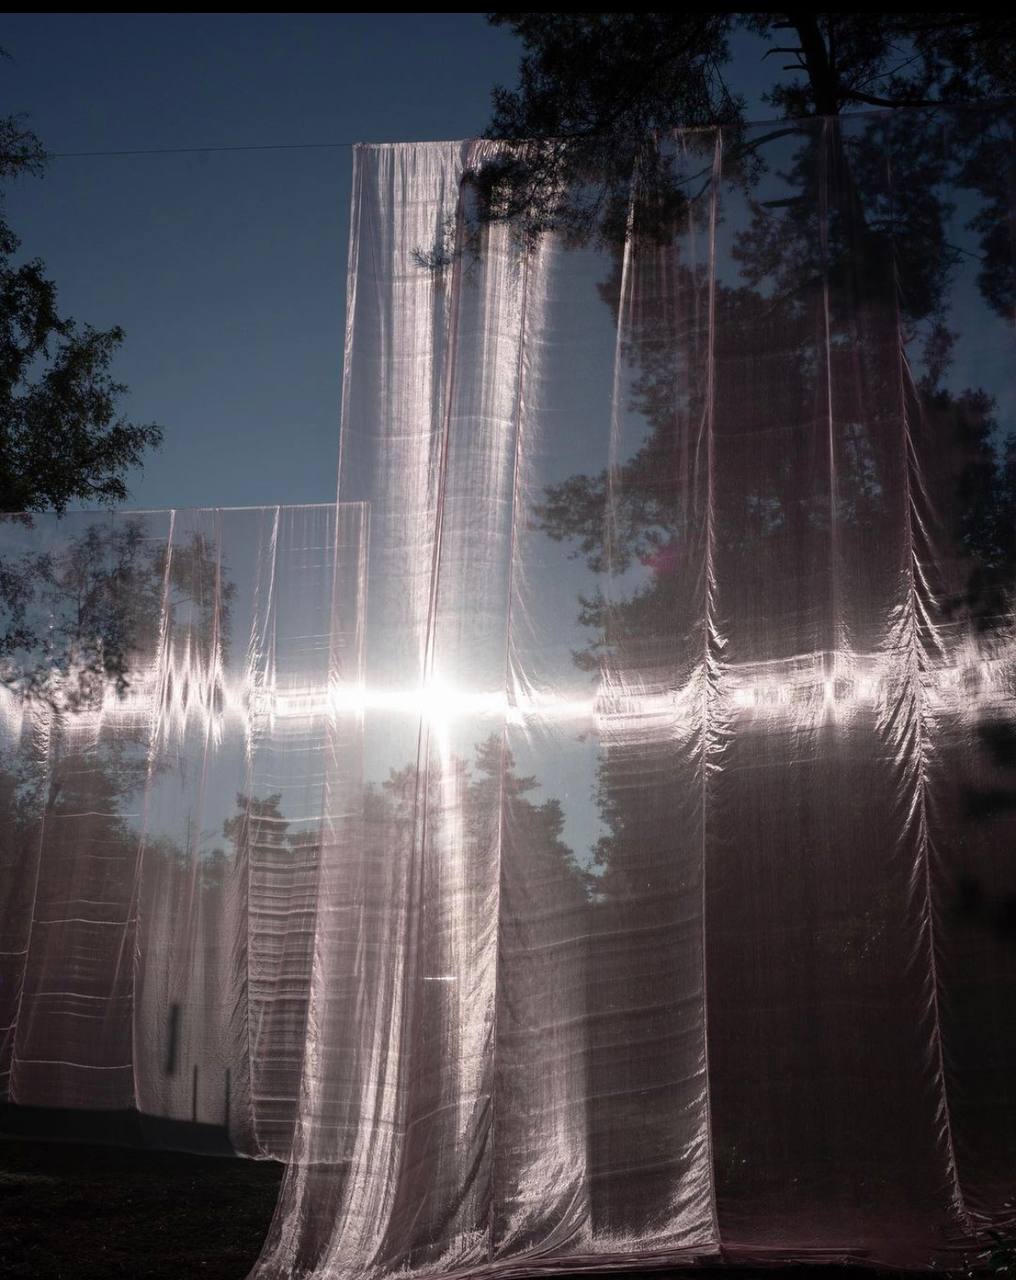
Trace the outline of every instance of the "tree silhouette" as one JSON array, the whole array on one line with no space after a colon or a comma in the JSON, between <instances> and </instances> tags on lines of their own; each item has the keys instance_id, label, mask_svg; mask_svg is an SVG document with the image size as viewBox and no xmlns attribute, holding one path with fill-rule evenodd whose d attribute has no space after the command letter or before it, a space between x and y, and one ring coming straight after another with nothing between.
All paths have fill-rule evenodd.
<instances>
[{"instance_id":1,"label":"tree silhouette","mask_svg":"<svg viewBox=\"0 0 1016 1280\"><path fill-rule=\"evenodd\" d=\"M965 387L952 374L954 281L967 252L949 242L955 199L985 255L977 276L984 316L1005 309L1012 285L1011 195L980 153L1011 175L1004 115L961 117L959 153L947 153L939 120L918 111L896 121L818 122L787 131L779 172L722 185L718 202L729 252L712 279L689 259L683 228L701 214L690 204L667 238L629 218L623 296L619 249L600 291L619 328L619 402L611 466L549 485L529 513L545 535L568 546L601 584L577 602L589 642L575 655L606 691L682 695L667 732L654 733L651 716L603 734L596 796L603 823L595 904L604 939L638 936L643 944L589 993L592 1017L630 1008L632 1043L658 1036L663 1049L651 1063L591 1045L595 1091L622 1100L624 1125L592 1124L593 1155L638 1171L632 1187L667 1186L668 1110L654 1092L679 1077L680 1052L665 1039L682 1014L645 991L677 992L695 956L670 969L700 860L716 869L709 897L708 965L717 995L710 1033L723 1067L713 1077L716 1157L721 1184L732 1197L769 1195L758 1160L796 1176L809 1154L806 1134L821 1131L821 1087L791 1100L786 1082L805 1073L836 1088L861 1068L849 1051L830 1061L821 1026L803 1027L801 1010L865 988L898 965L900 893L889 872L879 879L847 845L876 848L890 827L870 817L880 782L867 774L861 737L799 717L787 733L741 723L708 689L740 664L849 651L882 654L898 591L912 573L919 605L905 643L929 683L957 650L996 665L1012 650L1016 590L1012 429L988 389ZM992 693L981 707L973 685L969 705L936 721L932 758L935 941L940 969L969 985L944 1007L943 1028L963 1088L976 1077L977 1102L955 1101L955 1125L990 1167L1011 1129L1003 1067L1012 1061L1013 1037L990 1029L1012 969L1012 861L1005 856L1016 799L1016 753L1008 709ZM883 1099L841 1139L846 1183L880 1149L888 1129L876 1119ZM657 1196L634 1190L632 1203L603 1197L597 1212L619 1229ZM737 1056L740 1038L765 1044L754 1096ZM751 825L762 824L766 856L753 857ZM985 1131L990 1097L998 1099L997 1133ZM916 562L892 559L910 537ZM837 913L818 916L835 884ZM725 838L715 857L708 840L718 826ZM838 830L820 810L824 803L843 820Z\"/></svg>"},{"instance_id":2,"label":"tree silhouette","mask_svg":"<svg viewBox=\"0 0 1016 1280\"><path fill-rule=\"evenodd\" d=\"M640 189L637 216L641 228L665 239L679 221L699 181L686 182L659 141L678 129L725 126L727 175L737 168L748 183L765 167L758 150L775 132L745 136L744 102L728 84L731 34L746 27L770 42L769 53L786 55L792 79L775 82L766 99L783 117L833 116L860 106L915 108L983 102L1016 95L1016 61L1013 19L985 14L854 13L720 14L683 12L674 14L491 14L492 23L510 27L521 39L523 48L518 89L495 88L489 137L512 144L469 177L479 194L478 221L510 221L526 241L550 229L576 241L622 242L632 230L631 183L636 174ZM997 147L981 145L974 126L968 131L956 163L989 183L998 179ZM1011 262L1012 246L1001 239L983 248Z\"/></svg>"},{"instance_id":3,"label":"tree silhouette","mask_svg":"<svg viewBox=\"0 0 1016 1280\"><path fill-rule=\"evenodd\" d=\"M43 551L8 552L0 564L0 682L19 699L49 702L54 708L75 711L99 704L108 688L123 694L154 662L161 629L189 630L193 644L192 657L209 659L213 636L223 652L228 651L230 603L235 591L212 543L200 532L173 546L152 538L143 517L93 521ZM34 528L31 516L11 519L12 531Z\"/></svg>"},{"instance_id":4,"label":"tree silhouette","mask_svg":"<svg viewBox=\"0 0 1016 1280\"><path fill-rule=\"evenodd\" d=\"M56 287L39 258L18 262L21 241L5 219L0 192L0 513L52 510L62 513L73 501L111 506L127 499L126 476L163 437L159 425L130 421L119 409L128 387L112 378L112 363L125 335L119 325L104 331L79 323L59 311ZM42 177L47 157L40 141L19 116L0 117L0 185L21 177ZM0 608L12 616L0 633L0 663L15 649L24 647L26 637L19 631L26 584L24 571L0 552ZM99 666L111 675L127 656L115 652L116 638L110 631Z\"/></svg>"},{"instance_id":5,"label":"tree silhouette","mask_svg":"<svg viewBox=\"0 0 1016 1280\"><path fill-rule=\"evenodd\" d=\"M5 219L0 203L0 513L51 509L61 512L73 501L114 504L127 498L125 473L140 464L147 450L159 445L163 432L157 425L131 422L119 413L119 403L128 389L110 376L112 361L125 336L118 326L102 332L59 314L56 287L38 258L17 264L20 241ZM0 117L0 184L22 176L41 177L47 156L38 138L18 116Z\"/></svg>"},{"instance_id":6,"label":"tree silhouette","mask_svg":"<svg viewBox=\"0 0 1016 1280\"><path fill-rule=\"evenodd\" d=\"M127 992L131 985L133 927L139 891L152 906L152 895L190 879L179 872L187 862L196 873L196 892L214 893L217 878L212 863L193 868L193 852L142 828L145 791L177 763L153 747L151 715L121 714L120 699L133 690L155 700L172 691L152 681L164 658L162 643L169 635L194 663L210 670L214 643L221 658L229 640L229 609L234 589L214 547L198 534L175 545L153 538L142 517L77 523L44 551L27 549L5 560L6 641L2 655L4 732L0 752L0 876L5 892L0 921L8 954L1 984L7 1029L0 1051L0 1071L8 1069L23 983L61 986L67 975L53 966L74 964L89 926L66 907L84 898L130 922L122 938L114 929L104 933L105 957L96 949L88 972L95 1001L108 1001L110 1034L124 1036L114 1060L130 1060ZM74 1019L32 1019L25 1034L73 1036ZM56 921L40 951L27 950L35 919ZM30 548L34 529L17 520L18 541Z\"/></svg>"}]
</instances>

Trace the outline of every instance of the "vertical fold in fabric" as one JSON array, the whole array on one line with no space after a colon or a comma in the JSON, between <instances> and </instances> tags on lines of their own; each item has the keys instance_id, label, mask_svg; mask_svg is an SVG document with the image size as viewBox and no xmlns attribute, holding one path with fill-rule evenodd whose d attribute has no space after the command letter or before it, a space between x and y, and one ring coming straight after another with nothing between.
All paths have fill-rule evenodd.
<instances>
[{"instance_id":1,"label":"vertical fold in fabric","mask_svg":"<svg viewBox=\"0 0 1016 1280\"><path fill-rule=\"evenodd\" d=\"M318 980L331 982L331 1007L349 1018L343 1034L314 1045L316 1090L331 1093L330 1142L318 1147L309 1129L260 1267L269 1275L295 1255L326 1271L478 1262L488 1256L491 1194L490 1134L499 860L500 745L503 722L504 649L520 323L520 261L509 237L494 233L476 258L461 239L465 173L483 147L443 146L358 150L350 262L360 263L352 298L340 482L342 500L364 502L370 509L362 707L364 787L355 838L338 841L348 871L334 907L319 902L335 945L318 929ZM302 1217L325 1161L342 1170L328 1199L334 1218Z\"/></svg>"},{"instance_id":2,"label":"vertical fold in fabric","mask_svg":"<svg viewBox=\"0 0 1016 1280\"><path fill-rule=\"evenodd\" d=\"M46 531L21 566L31 603L29 619L46 630L52 650L67 660L50 667L42 647L25 659L33 688L28 719L45 723L46 780L40 791L34 768L16 784L21 812L14 815L14 831L31 829L38 852L27 921L29 932L11 1042L10 1100L21 1105L125 1113L135 1106L135 1070L132 1035L137 874L151 726L149 693L158 634L158 565L164 542L164 516L80 513L58 522L41 516ZM133 684L120 697L113 693L81 618L119 616L124 636L130 637L129 669Z\"/></svg>"},{"instance_id":3,"label":"vertical fold in fabric","mask_svg":"<svg viewBox=\"0 0 1016 1280\"><path fill-rule=\"evenodd\" d=\"M492 1260L530 1266L557 1252L588 1248L591 1233L585 1111L588 1093L583 1024L585 1001L585 896L572 853L563 840L561 806L542 778L541 761L548 747L563 754L573 733L565 696L563 734L553 722L553 710L534 693L539 684L539 666L527 641L545 602L535 594L532 527L546 429L540 415L546 346L555 339L550 307L555 255L542 243L523 252L514 414L516 430L512 462L508 594L502 679L507 711L499 756L498 809L500 856L494 1117L490 1138L494 1171L490 1223Z\"/></svg>"},{"instance_id":4,"label":"vertical fold in fabric","mask_svg":"<svg viewBox=\"0 0 1016 1280\"><path fill-rule=\"evenodd\" d=\"M720 1225L726 1247L751 1257L770 1248L806 1257L865 1250L886 1262L932 1257L954 1221L949 1170L939 1139L942 1092L929 1051L925 933L914 884L924 865L922 697L914 647L916 622L907 463L900 437L898 343L891 249L880 202L884 158L880 122L861 118L755 131L765 169L747 199L732 192L725 211L747 285L719 289L716 452L717 573L724 605L731 732L725 767L715 780L716 837L709 888L710 1037Z\"/></svg>"},{"instance_id":5,"label":"vertical fold in fabric","mask_svg":"<svg viewBox=\"0 0 1016 1280\"><path fill-rule=\"evenodd\" d=\"M1 588L20 631L0 652L0 1090L4 1122L52 1108L152 1143L290 1159L258 1280L515 1275L727 1260L940 1265L972 1249L982 1228L1011 1228L1016 1086L1013 836L1016 831L1016 447L1002 442L1012 413L1013 123L997 108L814 120L664 138L631 176L625 234L523 236L482 216L474 172L514 149L487 141L356 149L338 505L2 519ZM651 199L659 172L673 178L672 200Z\"/></svg>"},{"instance_id":6,"label":"vertical fold in fabric","mask_svg":"<svg viewBox=\"0 0 1016 1280\"><path fill-rule=\"evenodd\" d=\"M922 433L921 397L908 360L901 306L902 280L897 242L897 205L908 197L894 179L892 130L890 126L878 140L885 149L886 207L892 237L890 251L895 304L900 433L904 460L900 495L904 506L903 559L904 597L895 618L889 642L901 661L899 696L887 705L883 728L892 754L908 758L901 788L907 808L905 832L913 838L915 854L910 885L910 915L915 937L914 967L923 973L923 1027L929 1093L932 1099L944 1197L954 1217L957 1236L970 1231L972 1223L960 1180L944 1041L938 933L940 879L932 782L936 772L935 755L939 736L933 689L935 672L952 657L942 629L941 582L936 583L925 567L944 563L937 526L940 518L926 485L919 441Z\"/></svg>"},{"instance_id":7,"label":"vertical fold in fabric","mask_svg":"<svg viewBox=\"0 0 1016 1280\"><path fill-rule=\"evenodd\" d=\"M1012 650L1014 624L1010 481L1013 447L1003 434L1009 430L1013 363L1012 296L1016 247L1013 200L1016 153L1012 110L994 108L884 120L897 299L901 411L909 460L914 598L913 646L920 675L924 736L923 771L925 862L912 888L925 964L925 1020L929 1071L937 1086L936 1136L948 1168L948 1183L958 1227L1011 1230L1016 1220L1012 1197L1012 1153L1016 1145L1016 1020L997 1016L1001 995L1016 984L1016 956L1007 914L1013 900L1014 784ZM940 284L939 315L926 318L917 314L929 268L914 251L913 231L930 209L941 208L941 261L933 277ZM953 329L953 316L964 320L943 338L934 322Z\"/></svg>"},{"instance_id":8,"label":"vertical fold in fabric","mask_svg":"<svg viewBox=\"0 0 1016 1280\"><path fill-rule=\"evenodd\" d=\"M8 603L21 601L20 626L4 667L4 717L0 727L0 802L5 816L0 924L3 1088L11 1125L67 1124L81 1137L287 1157L301 1080L327 786L354 791L360 782L355 733L333 738L332 648L343 634L331 614L339 524L355 542L364 511L325 506L297 508L16 517L5 530L3 558Z\"/></svg>"},{"instance_id":9,"label":"vertical fold in fabric","mask_svg":"<svg viewBox=\"0 0 1016 1280\"><path fill-rule=\"evenodd\" d=\"M596 847L587 1031L592 1085L589 1118L597 1247L612 1252L708 1253L718 1247L711 1150L705 959L705 894L712 776L722 757L720 682L723 639L718 623L714 549L713 470L714 253L721 150L717 133L665 142L663 152L683 190L692 173L707 174L671 229L647 225L636 172L629 239L619 260L616 354L605 492L600 604L597 799L605 830ZM649 503L656 519L643 523L639 513Z\"/></svg>"},{"instance_id":10,"label":"vertical fold in fabric","mask_svg":"<svg viewBox=\"0 0 1016 1280\"><path fill-rule=\"evenodd\" d=\"M49 789L49 746L54 731L52 711L47 702L27 703L20 690L4 684L0 691L0 758L3 768L2 802L4 819L0 825L0 871L3 893L0 902L0 962L3 978L0 988L0 1102L11 1102L11 1076L15 1042L25 995L25 981L41 867L40 862L46 799ZM37 555L44 557L55 551L53 522L5 518L2 525L5 569L9 574L12 566L31 566Z\"/></svg>"},{"instance_id":11,"label":"vertical fold in fabric","mask_svg":"<svg viewBox=\"0 0 1016 1280\"><path fill-rule=\"evenodd\" d=\"M179 512L174 523L174 541L168 553L169 603L158 726L148 798L141 879L136 1002L139 1107L154 1141L162 1121L171 1118L196 1124L221 1121L225 1102L225 1064L213 1049L227 991L220 965L225 938L221 923L226 854L213 846L224 819L216 786L219 763L228 755L222 749L232 637L229 601L233 590L225 551L224 522L220 512ZM228 804L237 794L232 786L223 798Z\"/></svg>"}]
</instances>

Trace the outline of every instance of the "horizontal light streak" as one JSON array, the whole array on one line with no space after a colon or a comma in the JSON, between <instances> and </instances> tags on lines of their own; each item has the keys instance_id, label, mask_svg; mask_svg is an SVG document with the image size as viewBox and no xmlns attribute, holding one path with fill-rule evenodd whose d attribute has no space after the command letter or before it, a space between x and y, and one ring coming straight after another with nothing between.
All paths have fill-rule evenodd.
<instances>
[{"instance_id":1,"label":"horizontal light streak","mask_svg":"<svg viewBox=\"0 0 1016 1280\"><path fill-rule=\"evenodd\" d=\"M615 679L586 696L531 690L471 690L439 677L406 689L347 682L297 684L294 680L274 681L214 672L191 663L175 662L168 673L152 669L121 693L110 682L97 704L66 713L66 724L96 733L105 725L125 725L172 734L196 723L206 728L231 722L298 727L328 717L402 716L445 727L457 721L484 720L521 724L540 722L636 729L663 720L691 720L698 714L706 674L700 665L680 687L667 688L663 672L647 688L634 679L629 687ZM915 673L909 654L818 653L763 663L721 666L713 691L729 712L763 719L887 705L916 681L935 708L958 710L987 702L1011 703L1016 689L1016 642L1009 642L988 656L971 645L948 661ZM13 689L0 686L0 729L9 742L23 731L29 708ZM37 703L36 728L45 733L50 711Z\"/></svg>"}]
</instances>

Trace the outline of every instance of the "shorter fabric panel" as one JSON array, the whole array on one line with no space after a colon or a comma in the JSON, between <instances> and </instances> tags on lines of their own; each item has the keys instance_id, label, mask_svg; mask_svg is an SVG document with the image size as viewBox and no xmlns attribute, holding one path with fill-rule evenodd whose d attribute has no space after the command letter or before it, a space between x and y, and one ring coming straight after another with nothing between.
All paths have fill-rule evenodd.
<instances>
[{"instance_id":1,"label":"shorter fabric panel","mask_svg":"<svg viewBox=\"0 0 1016 1280\"><path fill-rule=\"evenodd\" d=\"M364 508L313 507L5 518L0 535L12 651L6 656L0 770L6 817L1 891L4 1100L20 1114L96 1113L90 1136L103 1137L99 1115L137 1112L134 1136L155 1145L208 1146L285 1159L289 1151L302 1072L321 860L332 824L327 807L360 786L359 737L339 705L333 672L338 645L355 667L365 577ZM110 1132L131 1132L110 1118Z\"/></svg>"}]
</instances>

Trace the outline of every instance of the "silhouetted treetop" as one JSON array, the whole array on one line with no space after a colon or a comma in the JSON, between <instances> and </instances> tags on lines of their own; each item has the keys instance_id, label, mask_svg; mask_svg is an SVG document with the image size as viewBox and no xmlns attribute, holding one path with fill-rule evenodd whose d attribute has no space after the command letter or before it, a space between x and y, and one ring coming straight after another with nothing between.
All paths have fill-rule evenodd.
<instances>
[{"instance_id":1,"label":"silhouetted treetop","mask_svg":"<svg viewBox=\"0 0 1016 1280\"><path fill-rule=\"evenodd\" d=\"M958 105L1016 96L1016 22L1010 17L986 13L726 13L683 11L672 13L493 13L490 22L513 29L524 45L517 88L495 88L488 137L513 144L470 177L479 195L480 221L511 221L527 239L552 229L574 240L595 239L608 243L621 241L632 231L632 181L637 174L638 204L634 219L665 236L688 196L662 140L675 130L724 125L727 136L725 171L730 178L738 162L749 180L757 170L756 138L741 152L746 108L731 76L731 36L739 29L751 30L771 46L760 56L773 59L773 85L763 98L785 117L830 116L861 108Z\"/></svg>"}]
</instances>

